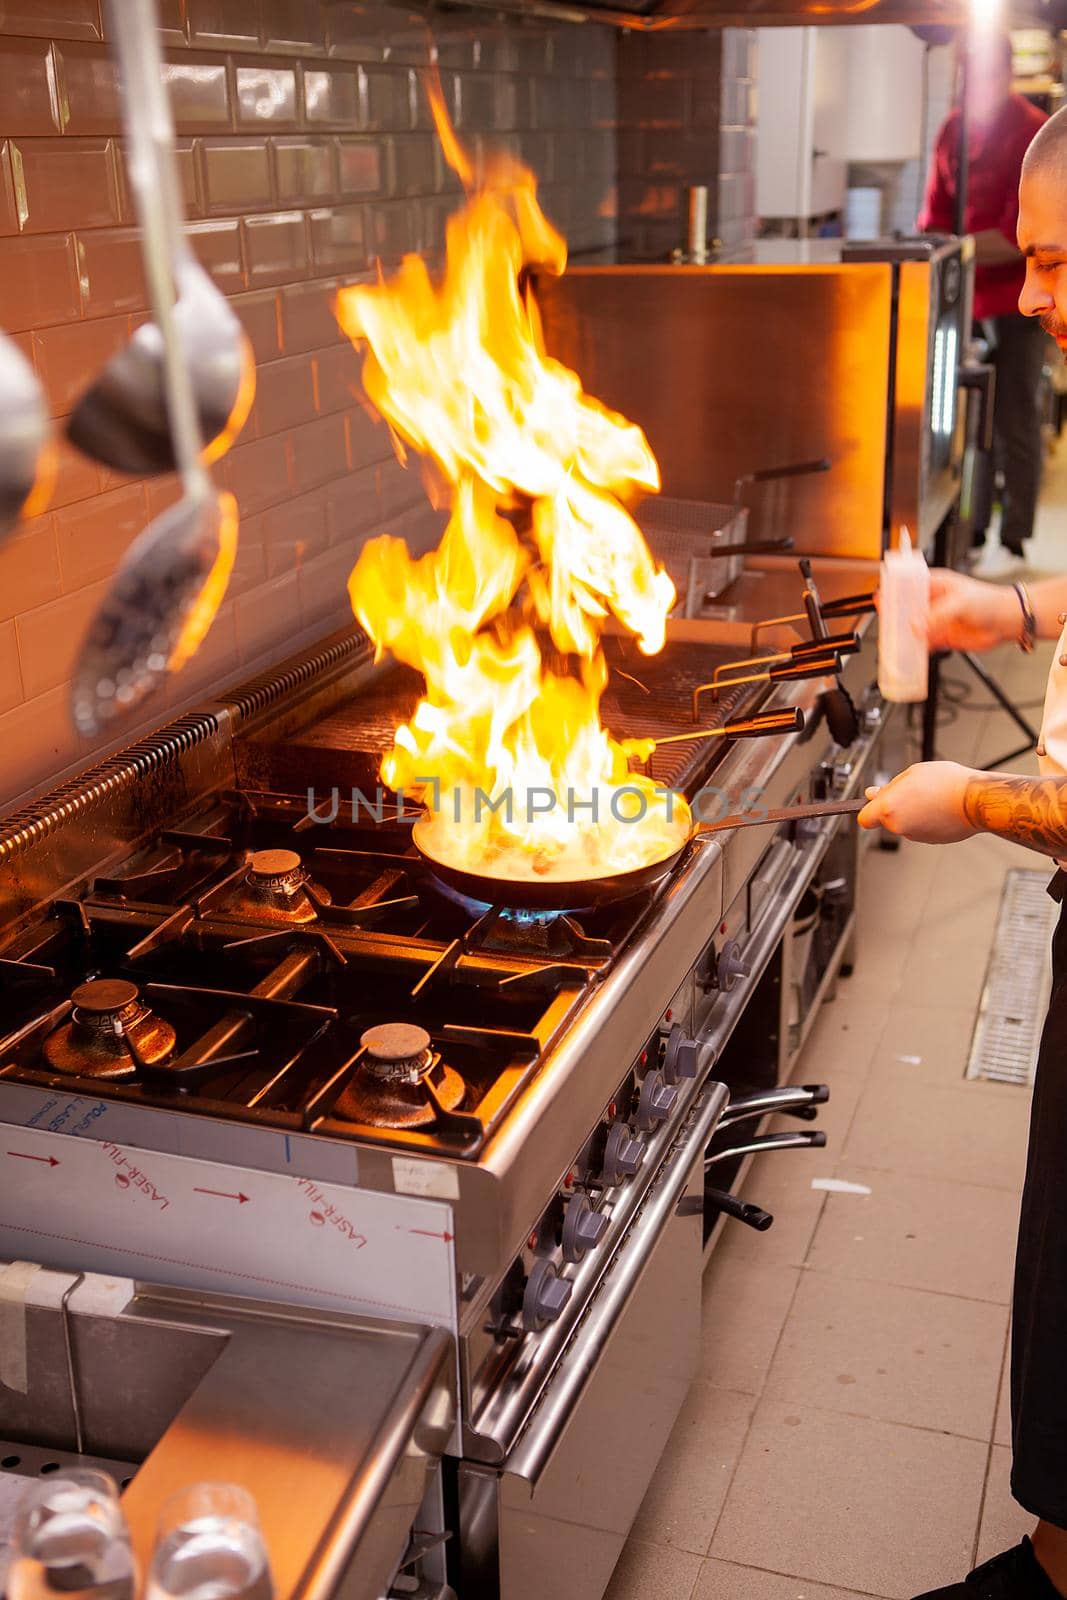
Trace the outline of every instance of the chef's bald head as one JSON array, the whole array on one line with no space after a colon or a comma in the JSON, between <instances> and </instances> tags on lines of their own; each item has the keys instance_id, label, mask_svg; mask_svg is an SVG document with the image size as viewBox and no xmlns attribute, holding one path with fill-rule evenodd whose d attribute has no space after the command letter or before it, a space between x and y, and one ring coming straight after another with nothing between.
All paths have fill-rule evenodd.
<instances>
[{"instance_id":1,"label":"chef's bald head","mask_svg":"<svg viewBox=\"0 0 1067 1600\"><path fill-rule=\"evenodd\" d=\"M1020 184L1017 242L1026 262L1026 275L1018 306L1023 315L1036 317L1067 359L1067 110L1061 110L1043 124L1024 157Z\"/></svg>"},{"instance_id":2,"label":"chef's bald head","mask_svg":"<svg viewBox=\"0 0 1067 1600\"><path fill-rule=\"evenodd\" d=\"M1022 176L1023 181L1036 176L1047 177L1063 182L1065 186L1064 202L1067 207L1067 107L1058 111L1043 124L1029 146L1023 161Z\"/></svg>"}]
</instances>

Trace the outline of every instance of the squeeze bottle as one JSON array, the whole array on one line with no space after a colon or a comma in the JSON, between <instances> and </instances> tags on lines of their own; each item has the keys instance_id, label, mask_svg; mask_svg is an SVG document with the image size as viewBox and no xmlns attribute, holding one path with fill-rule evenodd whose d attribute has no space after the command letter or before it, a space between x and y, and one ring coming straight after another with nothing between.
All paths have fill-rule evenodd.
<instances>
[{"instance_id":1,"label":"squeeze bottle","mask_svg":"<svg viewBox=\"0 0 1067 1600\"><path fill-rule=\"evenodd\" d=\"M886 551L882 559L879 596L878 687L886 700L903 703L925 701L928 693L929 652L927 638L927 622L929 607L929 570L921 552L913 548L907 528L902 526L898 548Z\"/></svg>"}]
</instances>

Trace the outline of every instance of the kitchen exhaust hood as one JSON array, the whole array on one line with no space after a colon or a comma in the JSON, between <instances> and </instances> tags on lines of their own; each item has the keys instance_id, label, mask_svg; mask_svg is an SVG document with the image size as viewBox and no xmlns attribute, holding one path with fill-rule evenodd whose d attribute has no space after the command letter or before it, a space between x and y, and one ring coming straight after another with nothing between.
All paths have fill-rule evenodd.
<instances>
[{"instance_id":1,"label":"kitchen exhaust hood","mask_svg":"<svg viewBox=\"0 0 1067 1600\"><path fill-rule=\"evenodd\" d=\"M604 0L476 0L466 0L465 6L578 22L596 21L635 31L700 30L728 27L754 27L794 25L902 24L919 28L960 28L972 20L972 0ZM1007 26L1045 27L1054 32L1067 26L1067 0L1011 0L1004 13Z\"/></svg>"}]
</instances>

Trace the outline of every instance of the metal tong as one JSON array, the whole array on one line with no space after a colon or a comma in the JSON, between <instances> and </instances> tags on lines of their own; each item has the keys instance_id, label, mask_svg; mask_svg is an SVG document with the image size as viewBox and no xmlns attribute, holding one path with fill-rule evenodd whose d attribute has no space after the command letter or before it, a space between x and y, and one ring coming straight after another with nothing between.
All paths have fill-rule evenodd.
<instances>
[{"instance_id":1,"label":"metal tong","mask_svg":"<svg viewBox=\"0 0 1067 1600\"><path fill-rule=\"evenodd\" d=\"M876 612L874 591L838 597L828 601L822 599L814 582L810 560L804 557L798 564L804 581L804 611L785 616L762 619L752 624L751 649L756 651L760 632L771 627L807 621L814 640L827 640L826 622L851 618Z\"/></svg>"},{"instance_id":2,"label":"metal tong","mask_svg":"<svg viewBox=\"0 0 1067 1600\"><path fill-rule=\"evenodd\" d=\"M657 739L653 742L656 749L669 745L717 737L730 738L753 738L801 731L804 726L804 713L798 706L785 709L757 713L748 718L725 723L720 727L690 731Z\"/></svg>"},{"instance_id":3,"label":"metal tong","mask_svg":"<svg viewBox=\"0 0 1067 1600\"><path fill-rule=\"evenodd\" d=\"M700 696L710 692L717 701L720 690L757 681L786 681L831 674L840 671L842 655L855 653L859 648L859 638L854 632L799 643L784 651L745 658L721 664L714 669L712 680L694 688L692 696L692 713L694 721L698 719ZM746 668L754 668L753 672L740 676L724 676Z\"/></svg>"}]
</instances>

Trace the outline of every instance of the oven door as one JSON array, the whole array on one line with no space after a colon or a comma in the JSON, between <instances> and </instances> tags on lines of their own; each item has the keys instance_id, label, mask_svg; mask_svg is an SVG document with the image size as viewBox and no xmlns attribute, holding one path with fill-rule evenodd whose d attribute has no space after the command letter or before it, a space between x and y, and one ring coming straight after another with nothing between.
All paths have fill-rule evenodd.
<instances>
[{"instance_id":1,"label":"oven door","mask_svg":"<svg viewBox=\"0 0 1067 1600\"><path fill-rule=\"evenodd\" d=\"M465 1600L541 1600L556 1594L570 1600L600 1600L698 1367L702 1260L703 1151L722 1108L721 1087L710 1083L693 1120L588 1311L535 1412L500 1469L464 1462L459 1468L460 1570L456 1587Z\"/></svg>"}]
</instances>

